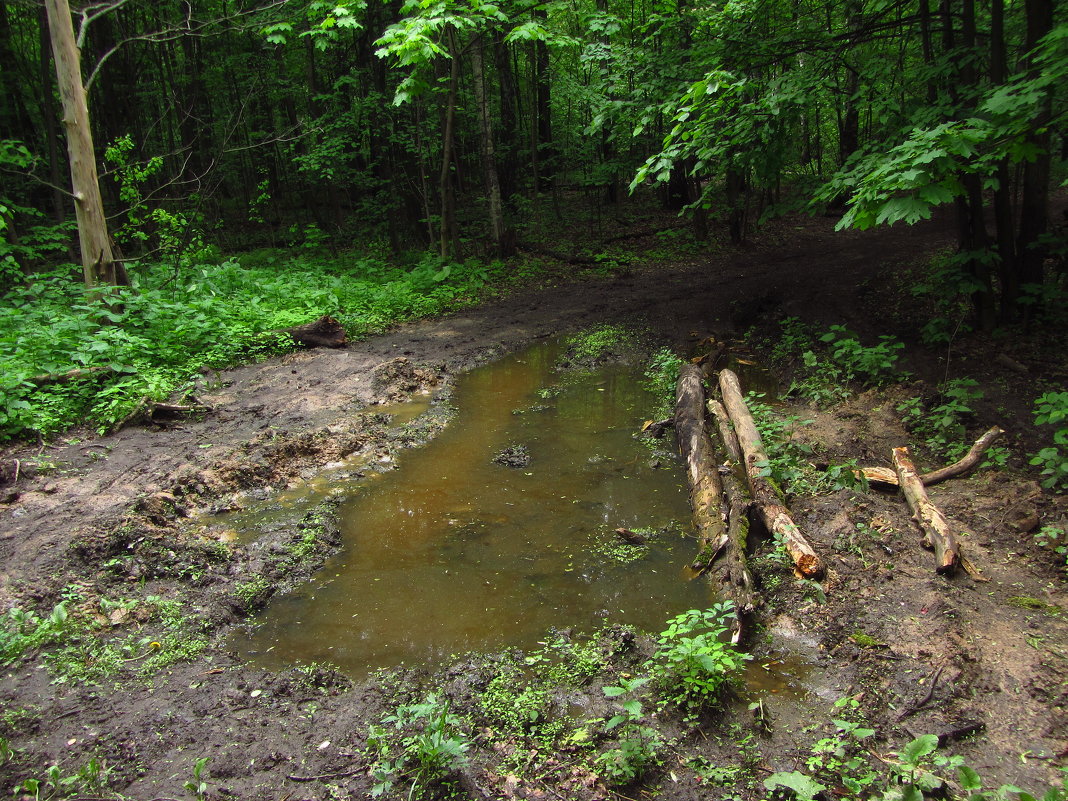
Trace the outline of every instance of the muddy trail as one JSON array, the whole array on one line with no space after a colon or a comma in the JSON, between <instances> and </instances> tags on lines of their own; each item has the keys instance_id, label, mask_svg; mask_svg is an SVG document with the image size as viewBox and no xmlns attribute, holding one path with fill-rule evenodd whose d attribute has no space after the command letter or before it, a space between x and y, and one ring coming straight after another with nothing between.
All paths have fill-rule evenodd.
<instances>
[{"instance_id":1,"label":"muddy trail","mask_svg":"<svg viewBox=\"0 0 1068 801\"><path fill-rule=\"evenodd\" d=\"M213 410L201 418L131 426L104 438L85 434L3 452L0 506L0 602L36 613L25 627L41 633L0 677L0 735L13 750L0 756L0 781L5 791L58 765L51 797L340 799L369 797L377 783L372 766L400 742L372 732L384 717L436 693L464 731L468 759L440 780L416 786L428 798L764 798L764 780L777 771L811 770L812 743L835 733L834 717L873 728L861 751L889 770L901 745L924 733L939 735L945 753L959 754L992 785L1050 786L1068 750L1068 597L1062 565L1031 536L1040 525L1068 525L1066 500L1040 488L1024 463L1035 447L1028 411L1039 384L1068 378L1062 339L1037 333L993 342L963 338L949 351L923 349L917 332L921 314L904 290L906 272L952 239L950 228L937 222L906 229L833 234L830 219L777 221L745 248L716 247L686 263L634 265L623 274L559 279L443 318L413 323L340 350L313 350L203 377L195 395ZM965 548L985 578L936 576L899 496L851 490L795 499L790 510L829 564L823 585L795 581L767 542L756 546L767 602L743 682L712 710L656 709L651 687L636 691L657 747L637 784L599 756L625 739L603 723L620 709L603 688L624 687L656 650L655 640L609 620L601 630L561 626L520 651L438 656L429 664L355 676L325 662L251 664L233 639L259 610L270 610L311 579L344 547L334 500L317 503L292 520L237 539L210 517L299 492L327 468L354 480L391 470L404 450L433 440L455 416L451 393L459 375L525 348L595 324L621 324L644 331L650 343L690 357L708 337L749 336L745 360L769 359L780 320L794 316L819 328L842 323L870 341L887 332L906 342L912 383L861 392L824 408L787 402L785 412L813 420L800 434L818 460L887 465L891 448L911 441L895 405L953 372L975 378L987 392L968 430L1001 424L1013 453L1007 466L941 484L931 495L969 533ZM411 421L398 422L395 403L433 400ZM420 775L411 766L388 793L403 798ZM61 601L69 619L48 621Z\"/></svg>"}]
</instances>

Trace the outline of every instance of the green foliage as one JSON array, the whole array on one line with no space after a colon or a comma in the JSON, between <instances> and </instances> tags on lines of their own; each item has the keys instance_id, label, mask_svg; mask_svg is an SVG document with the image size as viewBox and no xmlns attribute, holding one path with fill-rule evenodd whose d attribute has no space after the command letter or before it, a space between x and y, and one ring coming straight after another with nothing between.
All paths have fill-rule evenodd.
<instances>
[{"instance_id":1,"label":"green foliage","mask_svg":"<svg viewBox=\"0 0 1068 801\"><path fill-rule=\"evenodd\" d=\"M942 388L934 404L927 409L922 399L913 397L900 403L897 408L910 432L935 454L950 460L959 459L970 447L967 441L966 422L972 418L974 411L971 404L983 398L984 394L975 380L967 378L949 380Z\"/></svg>"},{"instance_id":2,"label":"green foliage","mask_svg":"<svg viewBox=\"0 0 1068 801\"><path fill-rule=\"evenodd\" d=\"M205 801L207 796L208 786L204 776L205 765L210 761L210 757L201 757L195 760L192 772L192 779L185 782L183 787L198 801Z\"/></svg>"},{"instance_id":3,"label":"green foliage","mask_svg":"<svg viewBox=\"0 0 1068 801\"><path fill-rule=\"evenodd\" d=\"M407 798L424 797L447 778L450 772L464 763L470 743L458 717L449 712L448 703L441 701L436 694L430 694L423 702L399 706L393 713L383 718L380 725L372 726L369 736L369 746L376 758L372 773L375 784L371 792L372 797L378 797L391 790L394 784L402 778L412 781Z\"/></svg>"},{"instance_id":4,"label":"green foliage","mask_svg":"<svg viewBox=\"0 0 1068 801\"><path fill-rule=\"evenodd\" d=\"M820 337L820 341L827 344L830 350L832 360L841 369L846 380L860 379L878 385L886 382L894 377L896 364L904 345L889 335L882 335L878 344L871 346L865 346L861 344L858 337L843 326L836 325Z\"/></svg>"},{"instance_id":5,"label":"green foliage","mask_svg":"<svg viewBox=\"0 0 1068 801\"><path fill-rule=\"evenodd\" d=\"M624 786L641 778L649 766L660 763L659 752L665 743L658 730L641 723L644 718L641 701L636 697L632 697L619 703L620 712L604 723L604 732L616 732L616 745L596 755L595 764L598 771L610 786ZM637 691L651 680L651 676L631 678L621 677L619 686L604 686L603 691L608 698L618 698L626 695L635 696Z\"/></svg>"},{"instance_id":6,"label":"green foliage","mask_svg":"<svg viewBox=\"0 0 1068 801\"><path fill-rule=\"evenodd\" d=\"M1068 536L1063 528L1051 525L1044 525L1034 535L1035 541L1041 546L1050 550L1059 556L1063 560L1065 569L1068 570Z\"/></svg>"},{"instance_id":7,"label":"green foliage","mask_svg":"<svg viewBox=\"0 0 1068 801\"><path fill-rule=\"evenodd\" d=\"M680 370L685 361L669 348L660 348L651 358L644 372L647 388L654 393L658 403L656 411L664 417L670 416L674 407L676 387Z\"/></svg>"},{"instance_id":8,"label":"green foliage","mask_svg":"<svg viewBox=\"0 0 1068 801\"><path fill-rule=\"evenodd\" d=\"M39 801L72 797L99 796L105 791L111 771L110 766L94 757L72 775L64 775L59 765L52 765L47 769L43 778L22 779L13 789L14 795Z\"/></svg>"},{"instance_id":9,"label":"green foliage","mask_svg":"<svg viewBox=\"0 0 1068 801\"><path fill-rule=\"evenodd\" d=\"M604 324L580 332L570 336L565 340L566 352L565 358L568 362L584 367L596 366L612 359L625 358L638 347L638 338L632 330L620 325Z\"/></svg>"},{"instance_id":10,"label":"green foliage","mask_svg":"<svg viewBox=\"0 0 1068 801\"><path fill-rule=\"evenodd\" d=\"M756 463L763 475L767 476L786 496L814 495L837 491L843 489L862 489L866 487L864 479L857 474L858 467L854 459L831 466L825 471L818 470L810 461L813 455L812 448L794 437L793 430L809 423L796 416L780 417L771 406L761 400L763 393L749 393L746 401L764 445L769 460Z\"/></svg>"},{"instance_id":11,"label":"green foliage","mask_svg":"<svg viewBox=\"0 0 1068 801\"><path fill-rule=\"evenodd\" d=\"M910 291L914 297L925 299L933 305L934 313L921 329L922 341L928 345L947 345L958 335L972 331L969 321L972 315L972 295L985 289L971 271L970 265L978 259L989 263L992 257L992 251L974 252L953 252L939 251L924 268L925 273L912 283Z\"/></svg>"},{"instance_id":12,"label":"green foliage","mask_svg":"<svg viewBox=\"0 0 1068 801\"><path fill-rule=\"evenodd\" d=\"M733 614L733 603L726 602L714 605L707 610L690 610L670 620L667 628L657 637L658 649L647 666L658 687L669 701L693 711L714 702L724 686L735 679L750 656L741 652L722 640Z\"/></svg>"},{"instance_id":13,"label":"green foliage","mask_svg":"<svg viewBox=\"0 0 1068 801\"><path fill-rule=\"evenodd\" d=\"M47 437L85 419L103 430L123 420L146 399L157 401L190 386L201 371L265 358L292 348L291 340L270 330L291 327L330 313L340 320L352 337L366 336L397 322L440 313L476 299L488 281L501 276L502 265L473 263L446 265L428 257L406 271L369 258L333 262L291 258L271 266L243 267L237 261L201 265L182 271L179 278L158 270L134 279L134 287L119 289L105 301L61 273L37 276L32 283L11 289L0 301L0 439L36 433ZM34 376L64 373L73 369L89 370L83 379L36 386Z\"/></svg>"},{"instance_id":14,"label":"green foliage","mask_svg":"<svg viewBox=\"0 0 1068 801\"><path fill-rule=\"evenodd\" d=\"M1053 426L1052 445L1042 449L1030 460L1031 464L1041 468L1042 486L1048 488L1068 488L1068 392L1059 392L1049 391L1035 400L1033 412L1036 426Z\"/></svg>"},{"instance_id":15,"label":"green foliage","mask_svg":"<svg viewBox=\"0 0 1068 801\"><path fill-rule=\"evenodd\" d=\"M0 619L0 664L7 665L28 651L59 641L70 629L67 611L63 603L59 603L49 615L42 619L32 612L28 612L18 607L9 608L7 615Z\"/></svg>"}]
</instances>

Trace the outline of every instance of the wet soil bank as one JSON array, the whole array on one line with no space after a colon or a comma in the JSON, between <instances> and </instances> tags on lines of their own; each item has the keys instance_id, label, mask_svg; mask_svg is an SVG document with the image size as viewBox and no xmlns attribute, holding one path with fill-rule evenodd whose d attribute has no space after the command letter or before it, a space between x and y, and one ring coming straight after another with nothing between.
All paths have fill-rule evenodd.
<instances>
[{"instance_id":1,"label":"wet soil bank","mask_svg":"<svg viewBox=\"0 0 1068 801\"><path fill-rule=\"evenodd\" d=\"M1068 586L1055 558L1032 542L1036 525L1065 525L1068 508L1020 468L1032 447L1027 410L1040 380L1065 381L1064 340L1038 333L932 351L918 347L918 318L895 276L952 238L949 228L934 224L899 230L833 234L831 220L790 220L778 222L743 250L717 246L685 263L636 265L625 275L557 282L440 319L414 323L340 351L310 351L206 377L198 395L214 412L164 427L131 427L103 439L86 436L4 452L0 512L0 601L45 615L62 600L72 620L53 643L29 649L0 673L0 733L16 751L0 764L3 792L57 764L70 777L96 758L107 775L77 785L83 797L190 798L195 761L210 756L203 773L207 798L365 799L372 789L368 729L397 706L437 690L468 720L472 759L452 784L454 797L505 798L668 798L764 797L763 780L773 771L803 768L813 742L831 729L832 702L849 695L877 733L870 747L884 756L918 733L939 733L988 780L1036 788L1052 781L1068 747ZM425 441L450 419L446 393L414 424L394 427L374 406L447 387L454 375L528 343L597 323L620 322L647 328L655 340L686 353L710 333L766 328L788 315L824 326L844 323L869 340L890 332L906 340L915 380L937 381L950 369L977 379L988 392L974 427L1002 424L1016 453L1005 470L983 472L932 489L935 500L970 532L964 546L989 581L936 576L899 498L868 491L798 499L792 511L831 567L822 589L794 581L783 566L763 560L768 615L740 701L693 718L668 710L651 717L665 741L641 785L610 789L594 768L594 753L615 740L589 721L618 712L601 690L635 674L654 647L649 639L616 627L588 640L578 632L558 632L539 655L468 657L422 670L393 672L355 684L328 665L269 671L247 665L224 648L225 637L272 597L312 575L340 543L329 503L249 544L234 544L190 522L198 513L238 507L309 479L325 464L362 456L360 470L388 469L397 450ZM895 394L917 394L918 386L863 393L829 409L791 409L816 421L804 433L822 459L887 463L890 447L910 441L894 408ZM529 688L530 717L508 720L501 707L526 708L502 687ZM1027 371L998 366L1003 352ZM539 675L558 678L554 690L536 682Z\"/></svg>"}]
</instances>

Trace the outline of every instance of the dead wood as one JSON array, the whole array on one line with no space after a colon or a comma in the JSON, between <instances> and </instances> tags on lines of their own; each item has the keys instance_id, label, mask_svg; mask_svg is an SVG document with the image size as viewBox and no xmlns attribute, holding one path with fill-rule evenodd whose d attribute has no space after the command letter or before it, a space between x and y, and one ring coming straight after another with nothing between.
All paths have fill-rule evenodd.
<instances>
[{"instance_id":1,"label":"dead wood","mask_svg":"<svg viewBox=\"0 0 1068 801\"><path fill-rule=\"evenodd\" d=\"M739 617L739 626L735 634L735 643L743 636L741 621L753 612L761 603L747 559L749 520L749 512L752 502L742 471L740 447L735 434L729 423L725 408L717 401L713 400L708 402L708 407L716 420L720 438L729 460L721 475L727 506L728 529L725 555L716 568L717 574L725 586L725 591L734 601Z\"/></svg>"},{"instance_id":2,"label":"dead wood","mask_svg":"<svg viewBox=\"0 0 1068 801\"><path fill-rule=\"evenodd\" d=\"M976 441L965 456L956 463L922 475L920 479L924 486L931 486L952 477L965 473L976 466L985 452L995 440L1006 432L998 426L993 426Z\"/></svg>"},{"instance_id":3,"label":"dead wood","mask_svg":"<svg viewBox=\"0 0 1068 801\"><path fill-rule=\"evenodd\" d=\"M310 323L285 329L281 329L278 333L288 334L297 344L309 348L319 347L338 348L344 346L347 342L347 337L344 328L337 320L330 316L324 316Z\"/></svg>"},{"instance_id":4,"label":"dead wood","mask_svg":"<svg viewBox=\"0 0 1068 801\"><path fill-rule=\"evenodd\" d=\"M945 516L929 498L919 477L906 447L893 448L893 458L900 485L912 512L913 518L923 533L925 546L934 549L936 560L936 571L941 574L950 574L954 572L959 562L959 551L955 535Z\"/></svg>"},{"instance_id":5,"label":"dead wood","mask_svg":"<svg viewBox=\"0 0 1068 801\"><path fill-rule=\"evenodd\" d=\"M919 476L920 480L924 486L930 486L941 482L949 478L964 474L974 468L979 463L982 456L997 439L1006 432L998 426L993 426L978 439L963 458L952 464ZM862 475L871 483L879 485L899 486L897 473L889 468L877 467L862 468Z\"/></svg>"},{"instance_id":6,"label":"dead wood","mask_svg":"<svg viewBox=\"0 0 1068 801\"><path fill-rule=\"evenodd\" d=\"M711 544L717 543L727 535L722 506L723 488L711 441L706 427L704 409L705 395L700 369L692 364L681 367L676 389L675 428L681 454L686 462L693 520L699 535L699 560L704 558L704 554Z\"/></svg>"},{"instance_id":7,"label":"dead wood","mask_svg":"<svg viewBox=\"0 0 1068 801\"><path fill-rule=\"evenodd\" d=\"M736 434L744 460L745 473L756 508L768 531L781 540L794 562L797 572L804 578L818 578L824 573L821 560L795 523L780 499L778 490L768 478L761 474L761 464L766 464L768 460L761 438L743 397L737 375L728 368L719 373L719 381L724 403Z\"/></svg>"},{"instance_id":8,"label":"dead wood","mask_svg":"<svg viewBox=\"0 0 1068 801\"><path fill-rule=\"evenodd\" d=\"M64 372L56 373L46 373L31 377L28 381L38 386L42 386L50 384L63 383L89 377L103 373L113 372L112 368L108 366L94 366L96 367L72 369Z\"/></svg>"}]
</instances>

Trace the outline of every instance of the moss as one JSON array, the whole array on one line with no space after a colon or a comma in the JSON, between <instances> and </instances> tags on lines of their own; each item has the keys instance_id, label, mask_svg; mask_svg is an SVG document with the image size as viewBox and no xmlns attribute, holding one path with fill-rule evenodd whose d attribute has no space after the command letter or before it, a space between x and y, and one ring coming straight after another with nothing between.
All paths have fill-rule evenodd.
<instances>
[{"instance_id":1,"label":"moss","mask_svg":"<svg viewBox=\"0 0 1068 801\"><path fill-rule=\"evenodd\" d=\"M886 644L857 629L850 637L857 645L863 648L879 648L886 647Z\"/></svg>"},{"instance_id":2,"label":"moss","mask_svg":"<svg viewBox=\"0 0 1068 801\"><path fill-rule=\"evenodd\" d=\"M1041 611L1052 616L1059 616L1062 611L1058 606L1051 604L1030 596L1011 596L1006 599L1006 604L1019 608L1036 611Z\"/></svg>"}]
</instances>

